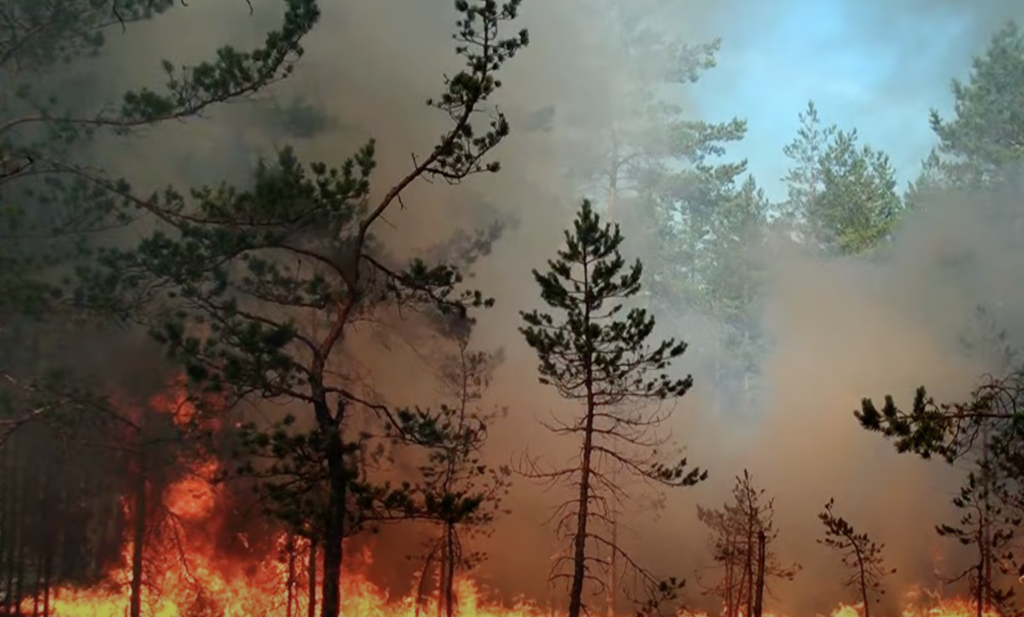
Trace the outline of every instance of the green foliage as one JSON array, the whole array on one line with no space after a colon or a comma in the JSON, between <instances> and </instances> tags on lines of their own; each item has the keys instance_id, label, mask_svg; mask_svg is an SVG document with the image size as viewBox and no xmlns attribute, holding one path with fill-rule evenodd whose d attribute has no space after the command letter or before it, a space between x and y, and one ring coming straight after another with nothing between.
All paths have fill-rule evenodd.
<instances>
[{"instance_id":1,"label":"green foliage","mask_svg":"<svg viewBox=\"0 0 1024 617\"><path fill-rule=\"evenodd\" d=\"M889 239L899 219L903 204L896 192L895 172L887 155L868 146L857 147L857 133L839 131L822 158L822 191L808 213L821 238L832 251L842 254L855 254L867 252Z\"/></svg>"},{"instance_id":2,"label":"green foliage","mask_svg":"<svg viewBox=\"0 0 1024 617\"><path fill-rule=\"evenodd\" d=\"M1024 395L1024 373L1015 364L1016 352L1009 344L1005 331L999 329L986 308L980 306L976 312L975 328L970 329L962 338L964 350L989 365L1001 365L1001 375L985 375L964 401L937 403L923 386L917 389L909 411L900 410L892 396L886 395L881 409L869 398L862 399L861 410L854 412L862 427L881 434L892 440L898 452L912 452L926 459L936 455L951 463L972 451L983 435L987 435L986 444L1011 444L1024 425L1018 403Z\"/></svg>"},{"instance_id":3,"label":"green foliage","mask_svg":"<svg viewBox=\"0 0 1024 617\"><path fill-rule=\"evenodd\" d=\"M789 197L784 209L786 218L805 230L826 253L845 255L868 252L888 240L895 228L902 211L902 202L896 191L895 172L887 155L866 145L859 146L857 131L842 131L833 125L822 127L815 105L810 101L806 110L800 114L800 127L796 138L783 151L795 163L784 179L788 186Z\"/></svg>"},{"instance_id":4,"label":"green foliage","mask_svg":"<svg viewBox=\"0 0 1024 617\"><path fill-rule=\"evenodd\" d=\"M68 268L90 256L96 234L127 223L149 200L133 192L129 183L90 161L90 147L98 131L124 132L196 115L213 105L250 95L287 75L302 52L301 39L317 22L320 13L315 0L288 0L282 26L268 34L264 46L246 53L225 45L213 60L179 68L165 61L167 81L162 91L143 89L125 93L120 108L88 110L80 95L63 100L65 63L84 70L86 59L101 56L109 28L155 17L175 4L172 0L131 0L112 4L85 0L31 2L16 0L0 9L7 27L0 37L0 69L9 83L0 92L0 299L0 318L7 322L16 316L38 318L69 309L64 298Z\"/></svg>"},{"instance_id":5,"label":"green foliage","mask_svg":"<svg viewBox=\"0 0 1024 617\"><path fill-rule=\"evenodd\" d=\"M885 567L883 554L884 546L873 541L867 533L858 533L848 521L834 512L834 499L830 499L823 511L817 515L825 528L824 538L817 538L817 542L840 553L842 564L851 571L849 577L843 581L844 586L856 588L859 592L864 605L865 617L869 615L870 599L872 595L876 596L875 601L880 602L885 592L881 581L886 575L894 574L896 570Z\"/></svg>"},{"instance_id":6,"label":"green foliage","mask_svg":"<svg viewBox=\"0 0 1024 617\"><path fill-rule=\"evenodd\" d=\"M661 371L686 351L686 344L670 338L651 348L645 343L654 330L654 319L643 308L633 308L622 318L616 319L624 305L611 303L634 296L640 291L643 268L639 260L628 266L618 249L624 239L617 226L603 225L589 201L584 201L571 233L565 231L565 247L557 252L557 259L548 261L548 273L533 272L545 304L565 314L564 321L558 323L551 314L534 311L521 313L526 326L521 329L528 345L535 350L540 361L539 370L541 383L554 386L564 398L587 401L588 405L614 406L633 398L646 397L661 399L682 397L692 385L692 378L676 379ZM655 371L654 379L646 377L649 371Z\"/></svg>"},{"instance_id":7,"label":"green foliage","mask_svg":"<svg viewBox=\"0 0 1024 617\"><path fill-rule=\"evenodd\" d=\"M836 125L822 126L817 108L813 101L808 101L806 109L799 114L799 126L796 137L783 148L784 155L794 163L783 179L787 188L788 198L782 208L783 218L798 228L807 224L807 212L823 191L822 160L830 144L834 140L837 130Z\"/></svg>"},{"instance_id":8,"label":"green foliage","mask_svg":"<svg viewBox=\"0 0 1024 617\"><path fill-rule=\"evenodd\" d=\"M994 34L984 52L974 58L970 76L966 83L956 79L952 81L951 90L954 100L955 117L947 121L933 109L930 120L932 128L939 140L933 164L941 173L939 181L946 186L979 187L997 182L1006 177L1007 164L1018 162L1024 157L1024 114L1021 110L1024 103L1024 37L1017 22L1009 21Z\"/></svg>"},{"instance_id":9,"label":"green foliage","mask_svg":"<svg viewBox=\"0 0 1024 617\"><path fill-rule=\"evenodd\" d=\"M621 546L598 529L613 520L615 509L628 492L624 487L630 477L672 487L692 486L708 477L705 471L688 468L686 459L666 464L659 451L668 441L658 433L669 412L645 408L644 403L682 397L692 385L692 377L674 378L666 372L671 362L683 354L687 344L671 339L649 344L656 323L646 310L636 307L625 310L624 302L640 293L643 269L639 259L629 266L619 251L623 238L619 228L602 223L589 201L584 201L571 230L565 232L565 245L548 264L548 272L533 271L543 301L555 314L535 310L521 313L525 325L520 330L538 357L539 382L554 387L562 397L583 405L582 413L565 420L555 418L544 426L554 434L572 436L580 442L580 464L548 471L529 459L524 474L538 480L566 483L579 490L579 497L557 509L558 531L570 537L573 549L572 560L570 615L582 611L582 589L593 565L605 566L587 547L599 547L622 555L653 594L662 582L627 557ZM565 565L562 559L554 567Z\"/></svg>"}]
</instances>

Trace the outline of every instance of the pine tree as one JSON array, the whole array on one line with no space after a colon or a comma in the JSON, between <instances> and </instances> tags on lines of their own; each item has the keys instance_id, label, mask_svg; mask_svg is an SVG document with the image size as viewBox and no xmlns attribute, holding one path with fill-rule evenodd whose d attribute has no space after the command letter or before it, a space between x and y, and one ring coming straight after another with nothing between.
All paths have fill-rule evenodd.
<instances>
[{"instance_id":1,"label":"pine tree","mask_svg":"<svg viewBox=\"0 0 1024 617\"><path fill-rule=\"evenodd\" d=\"M558 509L558 530L570 544L571 557L560 559L555 568L571 563L570 573L556 572L553 576L570 579L569 617L578 617L584 610L584 587L595 576L594 567L607 568L609 560L594 556L595 549L616 553L633 567L652 595L680 585L679 580L660 581L628 557L623 547L601 530L609 523L613 500L623 499L629 476L671 487L689 487L707 478L704 471L688 468L686 459L666 464L659 454L667 439L657 431L670 413L662 407L652 411L646 404L682 397L692 385L692 377L674 378L663 371L686 350L686 344L675 339L649 344L655 321L643 308L632 308L623 314L624 302L640 293L643 268L639 260L628 266L620 251L623 240L619 227L603 224L589 201L584 201L571 230L565 232L565 245L548 264L548 272L533 271L543 300L556 314L535 310L522 313L524 338L538 355L540 382L555 388L561 396L582 406L580 412L567 419L556 418L544 426L553 433L578 439L580 464L548 470L531 458L519 469L530 478L569 485L579 492Z\"/></svg>"},{"instance_id":2,"label":"pine tree","mask_svg":"<svg viewBox=\"0 0 1024 617\"><path fill-rule=\"evenodd\" d=\"M883 577L897 571L885 567L883 556L884 545L877 544L865 533L858 533L848 521L834 512L834 499L831 499L818 516L825 528L825 536L816 541L838 552L845 567L851 570L849 577L843 582L844 586L856 588L863 604L864 617L870 617L870 608L872 597L878 602L884 591L881 581Z\"/></svg>"},{"instance_id":3,"label":"pine tree","mask_svg":"<svg viewBox=\"0 0 1024 617\"><path fill-rule=\"evenodd\" d=\"M783 148L784 155L792 161L793 165L784 177L788 195L782 209L782 220L784 224L807 234L808 214L814 207L823 191L823 171L822 160L838 129L835 125L823 126L816 106L812 100L808 102L806 109L799 114L799 126L796 137Z\"/></svg>"},{"instance_id":4,"label":"pine tree","mask_svg":"<svg viewBox=\"0 0 1024 617\"><path fill-rule=\"evenodd\" d=\"M758 614L762 606L763 594L770 580L791 580L801 571L799 564L783 565L773 547L779 534L774 522L774 499L766 498L766 491L756 486L750 473L745 469L743 475L736 477L732 492L732 500L719 509L711 509L698 506L698 517L709 529L709 545L716 568L720 570L718 580L704 587L704 594L717 596L722 599L727 617Z\"/></svg>"},{"instance_id":5,"label":"pine tree","mask_svg":"<svg viewBox=\"0 0 1024 617\"><path fill-rule=\"evenodd\" d=\"M1008 164L1017 163L1024 157L1024 112L1020 112L1024 97L1024 35L1016 22L1009 21L992 36L985 51L973 59L971 74L966 82L954 78L951 85L955 112L953 119L943 119L936 110L931 111L930 124L940 143L933 153L932 172L938 171L940 186L966 188L990 186L1008 177Z\"/></svg>"},{"instance_id":6,"label":"pine tree","mask_svg":"<svg viewBox=\"0 0 1024 617\"><path fill-rule=\"evenodd\" d=\"M857 130L843 131L834 125L822 126L816 106L810 101L806 110L800 114L800 127L796 138L783 149L794 164L785 177L789 196L784 208L783 221L802 233L813 246L827 254L846 255L863 253L875 248L891 237L902 211L902 202L896 191L895 173L887 155L867 145L860 145Z\"/></svg>"},{"instance_id":7,"label":"pine tree","mask_svg":"<svg viewBox=\"0 0 1024 617\"><path fill-rule=\"evenodd\" d=\"M158 229L129 250L105 250L99 269L82 272L83 301L116 309L151 306L143 320L173 359L183 364L191 380L223 393L231 404L241 398L291 401L308 409L306 439L276 442L284 448L311 448L316 470L282 496L302 505L308 497L323 556L321 615L338 617L341 601L342 542L355 508L363 508L368 497L381 507L402 506L408 499L400 487L366 487L360 475L360 435L348 439L361 422L379 414L404 439L416 441L436 429L428 424L409 426L383 404L358 395L354 384L337 381L333 367L353 322L397 306L468 323L468 310L490 304L479 292L459 290L462 276L457 265L414 260L403 269L373 239L373 227L389 209L400 203L404 190L419 179L440 179L455 184L478 173L497 172L499 164L486 158L511 130L504 116L496 111L487 130L477 132L472 122L501 84L498 73L502 65L529 42L525 30L505 39L502 26L517 17L520 0L457 1L456 53L466 62L463 70L446 79L440 98L427 102L451 120L447 132L376 200L371 201L370 178L375 166L372 141L336 169L322 163L304 165L286 148L273 163L261 162L249 190L225 185L193 189L188 197L172 190L145 203L145 209L160 221ZM293 427L276 425L269 431L294 437Z\"/></svg>"},{"instance_id":8,"label":"pine tree","mask_svg":"<svg viewBox=\"0 0 1024 617\"><path fill-rule=\"evenodd\" d=\"M498 355L470 350L468 336L457 336L456 350L442 361L441 384L447 400L434 415L444 437L431 447L427 460L421 468L425 506L437 530L427 541L420 583L421 595L430 571L438 572L439 615L454 617L457 613L455 590L455 573L476 567L486 558L483 552L470 550L468 542L476 537L489 536L494 520L505 511L501 504L510 487L510 469L506 466L492 467L481 459L489 432L506 409L482 410L479 406L499 359Z\"/></svg>"},{"instance_id":9,"label":"pine tree","mask_svg":"<svg viewBox=\"0 0 1024 617\"><path fill-rule=\"evenodd\" d=\"M812 228L827 252L844 255L863 253L875 248L890 238L899 220L903 204L896 192L895 172L887 155L866 145L858 146L858 134L854 131L838 131L822 158L822 191L808 212Z\"/></svg>"}]
</instances>

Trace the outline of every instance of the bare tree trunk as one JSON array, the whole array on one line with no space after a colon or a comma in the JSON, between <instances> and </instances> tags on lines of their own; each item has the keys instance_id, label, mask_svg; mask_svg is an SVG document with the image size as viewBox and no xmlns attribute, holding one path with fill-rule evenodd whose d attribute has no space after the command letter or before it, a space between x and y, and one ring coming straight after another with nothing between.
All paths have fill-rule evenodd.
<instances>
[{"instance_id":1,"label":"bare tree trunk","mask_svg":"<svg viewBox=\"0 0 1024 617\"><path fill-rule=\"evenodd\" d=\"M442 579L445 611L446 617L454 617L455 613L455 607L454 578L456 562L455 529L454 524L446 522L445 553L442 565L444 571Z\"/></svg>"},{"instance_id":2,"label":"bare tree trunk","mask_svg":"<svg viewBox=\"0 0 1024 617\"><path fill-rule=\"evenodd\" d=\"M763 529L758 531L758 563L754 605L751 613L751 617L762 617L763 605L763 596L765 584L766 556L766 535Z\"/></svg>"},{"instance_id":3,"label":"bare tree trunk","mask_svg":"<svg viewBox=\"0 0 1024 617\"><path fill-rule=\"evenodd\" d=\"M43 596L42 600L43 612L44 617L50 617L50 598L52 585L55 545L52 541L47 546L43 567Z\"/></svg>"},{"instance_id":4,"label":"bare tree trunk","mask_svg":"<svg viewBox=\"0 0 1024 617\"><path fill-rule=\"evenodd\" d=\"M594 401L589 387L592 378L590 376L591 368L588 364L587 370L588 398L584 440L582 456L580 484L578 500L577 527L574 542L573 573L570 594L568 617L580 617L582 610L582 600L583 588L586 572L586 556L587 526L589 515L590 480L592 471L591 462L592 462L595 413Z\"/></svg>"},{"instance_id":5,"label":"bare tree trunk","mask_svg":"<svg viewBox=\"0 0 1024 617\"><path fill-rule=\"evenodd\" d=\"M14 506L16 502L14 491L14 484L17 471L16 465L12 462L14 457L9 454L13 446L9 442L3 448L4 455L2 479L2 501L0 501L0 542L2 542L2 551L0 555L2 559L5 592L2 604L4 614L11 614L10 602L13 595L13 534Z\"/></svg>"},{"instance_id":6,"label":"bare tree trunk","mask_svg":"<svg viewBox=\"0 0 1024 617\"><path fill-rule=\"evenodd\" d=\"M618 600L618 555L617 551L618 543L618 514L617 509L613 505L611 528L612 551L609 562L610 571L609 590L609 616L613 617L617 614Z\"/></svg>"},{"instance_id":7,"label":"bare tree trunk","mask_svg":"<svg viewBox=\"0 0 1024 617\"><path fill-rule=\"evenodd\" d=\"M316 412L320 428L326 441L326 459L329 477L329 490L326 525L324 530L323 577L321 591L321 617L339 617L341 609L341 583L348 480L348 473L341 430L343 423L342 408L339 408L337 417L331 419L325 400L316 404L318 408Z\"/></svg>"},{"instance_id":8,"label":"bare tree trunk","mask_svg":"<svg viewBox=\"0 0 1024 617\"><path fill-rule=\"evenodd\" d=\"M726 549L727 560L724 567L724 600L726 617L736 617L736 611L738 604L736 600L737 592L735 578L735 569L733 553L733 540L729 539Z\"/></svg>"},{"instance_id":9,"label":"bare tree trunk","mask_svg":"<svg viewBox=\"0 0 1024 617\"><path fill-rule=\"evenodd\" d=\"M17 519L17 527L16 580L13 600L16 617L21 617L23 613L23 603L25 596L25 584L27 576L27 547L31 539L31 529L28 524L31 503L28 497L27 485L28 485L27 471L23 468L20 484L21 488L18 501L19 509Z\"/></svg>"},{"instance_id":10,"label":"bare tree trunk","mask_svg":"<svg viewBox=\"0 0 1024 617\"><path fill-rule=\"evenodd\" d=\"M755 549L755 534L754 529L757 523L752 513L748 517L748 525L746 543L746 551L744 569L744 576L746 613L746 617L751 617L753 612L755 579L754 572L755 562L754 557Z\"/></svg>"},{"instance_id":11,"label":"bare tree trunk","mask_svg":"<svg viewBox=\"0 0 1024 617\"><path fill-rule=\"evenodd\" d=\"M317 554L317 545L315 541L311 536L309 544L308 573L308 594L307 617L315 617L316 613L317 595L317 566L316 562Z\"/></svg>"},{"instance_id":12,"label":"bare tree trunk","mask_svg":"<svg viewBox=\"0 0 1024 617\"><path fill-rule=\"evenodd\" d=\"M133 513L133 533L132 576L130 586L130 594L129 617L141 617L142 605L143 561L145 547L146 525L146 516L148 508L147 489L147 467L141 452L138 456L138 466L135 490L135 507Z\"/></svg>"},{"instance_id":13,"label":"bare tree trunk","mask_svg":"<svg viewBox=\"0 0 1024 617\"><path fill-rule=\"evenodd\" d=\"M296 548L295 535L289 532L286 542L287 575L286 584L286 617L293 617L293 612L295 600L296 574Z\"/></svg>"},{"instance_id":14,"label":"bare tree trunk","mask_svg":"<svg viewBox=\"0 0 1024 617\"><path fill-rule=\"evenodd\" d=\"M983 501L979 514L979 556L976 617L983 617L985 610L991 600L989 593L992 582L991 574L992 546L991 525L990 520L992 479L989 467L989 436L986 423L982 429L982 465L981 469L982 473Z\"/></svg>"}]
</instances>

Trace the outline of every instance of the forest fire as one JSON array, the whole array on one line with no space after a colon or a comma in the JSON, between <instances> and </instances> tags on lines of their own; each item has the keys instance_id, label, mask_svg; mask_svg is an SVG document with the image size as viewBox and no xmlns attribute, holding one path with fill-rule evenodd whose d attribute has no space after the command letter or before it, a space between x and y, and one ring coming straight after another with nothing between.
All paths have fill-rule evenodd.
<instances>
[{"instance_id":1,"label":"forest fire","mask_svg":"<svg viewBox=\"0 0 1024 617\"><path fill-rule=\"evenodd\" d=\"M309 606L311 574L316 577L320 569L316 561L310 565L308 542L298 538L291 543L287 534L279 533L261 557L255 549L247 555L223 549L229 510L227 488L216 480L223 464L210 455L188 463L186 472L165 486L156 500L163 516L154 517L150 508L143 553L142 615L146 617L284 617L314 615ZM134 544L130 524L121 551L121 562L107 573L103 583L88 589L63 588L47 592L45 598L28 598L22 601L22 613L58 617L121 617L126 616L133 576ZM343 617L397 617L437 613L436 602L404 598L395 601L358 571L373 561L369 551L349 560L350 564L343 580ZM456 586L462 615L478 617L520 617L544 615L541 610L528 606L505 608L489 604L472 580L460 580ZM196 420L195 410L179 381L171 394L150 398L148 408L182 425ZM132 498L121 498L125 519L134 522L135 514ZM250 541L241 534L236 534L236 542L248 550ZM141 414L137 408L127 414L136 420Z\"/></svg>"},{"instance_id":2,"label":"forest fire","mask_svg":"<svg viewBox=\"0 0 1024 617\"><path fill-rule=\"evenodd\" d=\"M163 488L157 500L165 515L148 521L143 562L142 604L140 614L146 617L304 617L317 614L316 599L318 559L310 563L308 542L281 533L267 543L272 550L244 552L223 549L229 522L229 491L216 480L223 464L210 455L189 462L188 470ZM42 597L23 599L22 614L61 617L122 617L128 613L133 576L134 544L129 523L122 546L120 562L106 573L104 582L85 589L66 588L49 591ZM343 581L342 617L415 617L440 614L437 598L392 597L360 572L372 562L372 553L368 551L349 559ZM465 577L457 582L458 614L462 617L553 617L561 614L528 602L509 607L490 600L474 581ZM978 613L969 601L931 599L926 607L916 605L903 611L903 617L975 617ZM149 408L173 418L177 425L195 420L196 413L181 387L176 387L171 395L151 398ZM860 617L864 613L856 606L840 604L831 617ZM121 498L125 520L134 522L135 512L131 498ZM236 541L247 550L250 544L243 534L236 534ZM687 613L693 617L707 617L703 614Z\"/></svg>"}]
</instances>

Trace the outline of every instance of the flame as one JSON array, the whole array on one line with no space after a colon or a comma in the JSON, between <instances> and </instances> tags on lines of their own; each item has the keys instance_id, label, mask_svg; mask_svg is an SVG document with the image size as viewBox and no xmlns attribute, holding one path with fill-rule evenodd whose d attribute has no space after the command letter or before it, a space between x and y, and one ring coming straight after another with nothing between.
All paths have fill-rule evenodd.
<instances>
[{"instance_id":1,"label":"flame","mask_svg":"<svg viewBox=\"0 0 1024 617\"><path fill-rule=\"evenodd\" d=\"M310 614L308 604L308 543L300 539L295 541L291 566L282 556L289 540L284 533L274 539L275 551L257 563L241 563L241 558L225 556L216 540L223 537L227 509L225 489L213 481L220 470L220 462L212 457L191 464L186 475L164 488L160 502L168 514L147 540L142 614L146 617L305 617ZM65 588L54 591L49 600L49 615L56 617L125 617L128 613L133 548L129 533L122 551L122 564L108 573L106 584L87 590ZM440 614L437 599L391 598L385 589L376 586L349 563L342 582L343 594L342 617L432 617ZM459 617L555 617L563 615L524 600L510 607L490 600L485 590L471 578L463 578L455 581ZM170 414L182 426L196 419L197 413L180 382L169 392L149 400L153 408ZM902 617L976 617L977 611L970 601L937 599L932 607L903 610ZM862 617L862 606L839 604L830 617ZM127 497L122 501L129 521L135 515ZM368 551L358 560L364 568L373 558ZM30 600L26 600L23 614L35 614ZM701 613L681 613L679 617L710 617ZM992 610L982 617L999 617ZM765 612L764 617L785 617ZM246 537L237 539L248 548Z\"/></svg>"}]
</instances>

